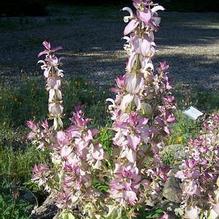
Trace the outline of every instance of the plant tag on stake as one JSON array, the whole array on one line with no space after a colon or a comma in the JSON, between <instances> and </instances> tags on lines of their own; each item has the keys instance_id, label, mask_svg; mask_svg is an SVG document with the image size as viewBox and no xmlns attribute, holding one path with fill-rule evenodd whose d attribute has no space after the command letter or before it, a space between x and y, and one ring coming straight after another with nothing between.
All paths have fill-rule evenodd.
<instances>
[{"instance_id":1,"label":"plant tag on stake","mask_svg":"<svg viewBox=\"0 0 219 219\"><path fill-rule=\"evenodd\" d=\"M192 106L190 107L184 111L183 110L183 114L187 116L191 119L193 120L197 120L198 118L199 117L203 115L203 113L199 111L199 110Z\"/></svg>"}]
</instances>

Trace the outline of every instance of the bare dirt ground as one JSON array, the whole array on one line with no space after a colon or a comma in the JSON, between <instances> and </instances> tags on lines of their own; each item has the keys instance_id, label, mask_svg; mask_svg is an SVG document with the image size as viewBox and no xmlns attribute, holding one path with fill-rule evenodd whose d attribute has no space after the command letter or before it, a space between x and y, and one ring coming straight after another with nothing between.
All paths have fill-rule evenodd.
<instances>
[{"instance_id":1,"label":"bare dirt ground","mask_svg":"<svg viewBox=\"0 0 219 219\"><path fill-rule=\"evenodd\" d=\"M24 72L31 75L41 75L39 67L36 65L38 52L41 50L41 43L44 39L51 41L53 45L57 46L61 45L65 49L58 54L64 57L63 62L63 67L67 77L82 77L95 82L99 85L110 85L114 83L114 78L118 75L124 73L126 56L123 50L123 42L121 39L124 26L122 19L122 13L119 9L95 8L89 9L75 8L59 10L52 8L52 16L44 17L8 18L0 18L0 77L9 80L14 80ZM158 63L162 60L168 61L171 67L170 72L170 76L175 84L188 84L192 86L197 86L209 89L219 89L219 13L187 13L165 12L160 15L163 18L160 30L156 35L156 42L159 50L153 62Z\"/></svg>"}]
</instances>

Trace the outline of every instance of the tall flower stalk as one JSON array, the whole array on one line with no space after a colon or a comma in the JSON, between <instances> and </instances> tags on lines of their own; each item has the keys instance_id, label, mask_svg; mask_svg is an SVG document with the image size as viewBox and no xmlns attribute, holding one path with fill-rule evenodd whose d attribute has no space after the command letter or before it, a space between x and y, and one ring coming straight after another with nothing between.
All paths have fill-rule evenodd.
<instances>
[{"instance_id":1,"label":"tall flower stalk","mask_svg":"<svg viewBox=\"0 0 219 219\"><path fill-rule=\"evenodd\" d=\"M46 80L46 90L48 91L49 95L48 103L49 119L53 119L54 123L53 124L54 129L57 130L62 128L63 126L62 118L63 114L62 96L61 87L61 80L64 75L62 70L59 68L60 64L60 60L56 57L55 52L61 49L62 49L62 47L52 48L50 43L46 41L43 42L44 50L45 51L40 52L38 56L38 57L45 56L45 60L41 60L37 63L42 63L41 68L44 72L44 76Z\"/></svg>"},{"instance_id":2,"label":"tall flower stalk","mask_svg":"<svg viewBox=\"0 0 219 219\"><path fill-rule=\"evenodd\" d=\"M168 80L168 66L166 62L162 62L156 70L153 64L152 59L156 52L156 45L154 41L154 33L159 29L160 19L158 15L158 11L164 11L163 7L148 0L133 0L133 5L136 10L135 14L131 8L125 7L122 11L126 11L130 14L123 19L127 24L124 30L124 39L128 42L123 46L128 55L126 67L126 73L116 79L117 87L112 90L117 94L115 100L109 98L108 101L112 103L109 107L112 117L115 134L113 141L115 149L120 154L114 158L115 167L110 185L110 196L121 206L127 208L143 202L148 203L154 203L159 199L162 186L166 180L169 169L162 163L159 154L164 145L164 140L166 136L170 134L169 126L176 120L173 114L175 107L174 102L174 98L171 94L171 87Z\"/></svg>"},{"instance_id":3,"label":"tall flower stalk","mask_svg":"<svg viewBox=\"0 0 219 219\"><path fill-rule=\"evenodd\" d=\"M61 81L63 77L63 71L59 68L60 64L59 60L54 53L62 47L52 49L50 43L45 41L43 44L45 50L40 53L39 57L45 55L45 59L38 62L42 64L41 68L46 79L46 89L49 94L48 103L49 119L53 120L53 126L50 127L47 121L36 123L28 120L27 124L31 131L27 137L36 145L39 150L43 150L47 149L50 153L50 162L47 164L39 164L34 166L33 171L33 181L50 193L56 205L60 210L58 214L60 218L64 217L73 217L76 211L84 218L97 218L93 216L102 199L102 195L94 186L93 181L102 178L102 162L104 158L104 151L101 144L97 140L98 130L93 128L89 128L90 119L85 118L83 111L80 107L76 107L75 111L71 119L71 125L64 129L62 119L63 115L63 111L61 85Z\"/></svg>"}]
</instances>

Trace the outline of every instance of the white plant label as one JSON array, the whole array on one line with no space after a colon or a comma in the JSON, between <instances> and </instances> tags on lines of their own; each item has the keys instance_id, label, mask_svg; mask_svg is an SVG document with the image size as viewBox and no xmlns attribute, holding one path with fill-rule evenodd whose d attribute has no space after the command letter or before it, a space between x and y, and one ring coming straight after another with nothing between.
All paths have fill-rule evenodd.
<instances>
[{"instance_id":1,"label":"white plant label","mask_svg":"<svg viewBox=\"0 0 219 219\"><path fill-rule=\"evenodd\" d=\"M189 117L189 118L193 120L197 120L198 118L199 117L203 115L203 113L194 107L192 106L190 107L184 111L183 110L183 114L184 114Z\"/></svg>"}]
</instances>

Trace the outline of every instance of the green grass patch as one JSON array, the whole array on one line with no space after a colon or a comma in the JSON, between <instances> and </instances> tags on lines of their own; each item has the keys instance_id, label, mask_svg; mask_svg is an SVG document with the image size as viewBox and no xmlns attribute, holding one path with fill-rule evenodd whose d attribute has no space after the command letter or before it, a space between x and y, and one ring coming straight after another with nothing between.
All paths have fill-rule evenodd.
<instances>
[{"instance_id":1,"label":"green grass patch","mask_svg":"<svg viewBox=\"0 0 219 219\"><path fill-rule=\"evenodd\" d=\"M173 125L171 130L171 134L168 138L166 142L167 145L176 144L185 144L188 140L189 139L195 136L199 133L201 126L201 125L200 121L194 121L190 119L181 112L183 111L178 111L174 114L176 114L176 120L177 122Z\"/></svg>"},{"instance_id":2,"label":"green grass patch","mask_svg":"<svg viewBox=\"0 0 219 219\"><path fill-rule=\"evenodd\" d=\"M215 111L218 111L219 107L219 91L217 90L209 90L198 87L193 86L193 87L188 86L184 86L180 84L179 84L175 86L174 93L175 96L177 101L178 109L182 109L181 110L185 109L190 106L193 106L205 113L211 113Z\"/></svg>"},{"instance_id":3,"label":"green grass patch","mask_svg":"<svg viewBox=\"0 0 219 219\"><path fill-rule=\"evenodd\" d=\"M9 148L0 146L0 178L8 179L8 181L14 181L18 183L23 183L28 181L31 177L32 172L32 168L34 164L47 162L47 154L44 152L38 150L33 146L29 146L24 149L18 149L16 150L10 147Z\"/></svg>"},{"instance_id":4,"label":"green grass patch","mask_svg":"<svg viewBox=\"0 0 219 219\"><path fill-rule=\"evenodd\" d=\"M2 124L6 124L10 127L16 127L25 126L26 121L31 119L38 120L42 120L47 118L47 103L48 95L44 87L44 82L36 78L27 78L25 77L19 81L19 86L15 87L7 87L3 85L0 85L0 112L1 110L0 119ZM100 88L100 90L96 89L95 85L85 81L82 79L75 79L63 83L64 104L66 117L66 122L71 115L72 110L73 111L75 106L84 105L85 107L86 114L93 119L93 123L103 124L107 117L105 105L105 100L108 94L105 90Z\"/></svg>"},{"instance_id":5,"label":"green grass patch","mask_svg":"<svg viewBox=\"0 0 219 219\"><path fill-rule=\"evenodd\" d=\"M38 151L34 146L30 146L23 150L19 149L15 150L9 146L9 148L0 146L0 214L2 219L28 219L34 204L38 202L36 197L30 190L34 191L37 194L41 194L41 191L32 185L31 181L30 181L34 164L47 162L48 155L44 152Z\"/></svg>"},{"instance_id":6,"label":"green grass patch","mask_svg":"<svg viewBox=\"0 0 219 219\"><path fill-rule=\"evenodd\" d=\"M30 219L30 211L32 207L29 203L22 200L16 199L10 194L0 194L0 211L1 219Z\"/></svg>"}]
</instances>

